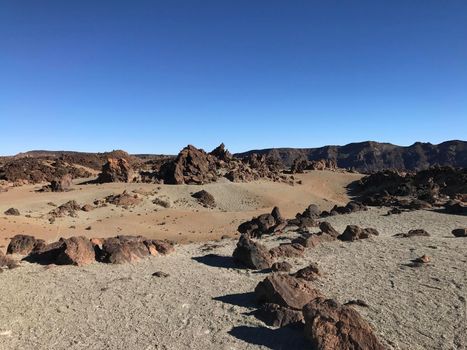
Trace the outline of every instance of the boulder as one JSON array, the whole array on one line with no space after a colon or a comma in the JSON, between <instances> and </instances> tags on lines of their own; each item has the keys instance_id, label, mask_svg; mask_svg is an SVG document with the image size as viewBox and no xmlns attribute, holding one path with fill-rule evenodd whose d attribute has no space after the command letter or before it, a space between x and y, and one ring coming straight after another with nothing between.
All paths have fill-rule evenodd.
<instances>
[{"instance_id":1,"label":"boulder","mask_svg":"<svg viewBox=\"0 0 467 350\"><path fill-rule=\"evenodd\" d=\"M135 262L149 256L150 252L144 242L144 237L138 236L117 236L105 240L102 246L102 252L99 260L106 263L118 264Z\"/></svg>"},{"instance_id":2,"label":"boulder","mask_svg":"<svg viewBox=\"0 0 467 350\"><path fill-rule=\"evenodd\" d=\"M4 212L5 215L14 216L20 216L20 213L18 209L14 208L10 208Z\"/></svg>"},{"instance_id":3,"label":"boulder","mask_svg":"<svg viewBox=\"0 0 467 350\"><path fill-rule=\"evenodd\" d=\"M175 250L174 245L172 242L165 240L147 240L147 239L143 241L146 246L151 254L151 255L155 255L154 250L159 254L166 255L174 252Z\"/></svg>"},{"instance_id":4,"label":"boulder","mask_svg":"<svg viewBox=\"0 0 467 350\"><path fill-rule=\"evenodd\" d=\"M303 315L301 311L281 306L276 304L270 303L266 303L261 305L257 311L255 311L255 316L262 321L268 325L274 327L281 327L299 325L303 323Z\"/></svg>"},{"instance_id":5,"label":"boulder","mask_svg":"<svg viewBox=\"0 0 467 350\"><path fill-rule=\"evenodd\" d=\"M385 348L379 341L370 326L360 315L354 308L340 304L334 300L319 297L312 300L303 307L303 314L305 322L305 334L311 341L314 348L321 350L333 350L337 349L348 350L384 350Z\"/></svg>"},{"instance_id":6,"label":"boulder","mask_svg":"<svg viewBox=\"0 0 467 350\"><path fill-rule=\"evenodd\" d=\"M134 172L132 168L126 159L122 158L111 158L102 166L102 170L98 177L96 181L99 183L122 182L127 183L133 181L135 176Z\"/></svg>"},{"instance_id":7,"label":"boulder","mask_svg":"<svg viewBox=\"0 0 467 350\"><path fill-rule=\"evenodd\" d=\"M319 224L319 226L320 230L324 233L336 238L339 236L339 232L336 231L329 222L324 221Z\"/></svg>"},{"instance_id":8,"label":"boulder","mask_svg":"<svg viewBox=\"0 0 467 350\"><path fill-rule=\"evenodd\" d=\"M18 234L13 237L10 242L7 248L7 254L11 254L28 255L32 251L40 246L44 241L42 240L36 240L34 236Z\"/></svg>"},{"instance_id":9,"label":"boulder","mask_svg":"<svg viewBox=\"0 0 467 350\"><path fill-rule=\"evenodd\" d=\"M270 254L266 247L260 244L255 242L246 236L242 235L239 240L236 248L233 253L233 257L235 261L248 268L253 269L266 269L270 267L272 263Z\"/></svg>"},{"instance_id":10,"label":"boulder","mask_svg":"<svg viewBox=\"0 0 467 350\"><path fill-rule=\"evenodd\" d=\"M68 191L72 185L72 177L70 174L66 174L61 177L53 180L52 180L49 186L51 191L54 192L59 192Z\"/></svg>"},{"instance_id":11,"label":"boulder","mask_svg":"<svg viewBox=\"0 0 467 350\"><path fill-rule=\"evenodd\" d=\"M204 190L200 190L202 191L195 192L192 196L193 198L197 199L200 204L207 208L212 208L216 206L216 204L214 196L208 192Z\"/></svg>"},{"instance_id":12,"label":"boulder","mask_svg":"<svg viewBox=\"0 0 467 350\"><path fill-rule=\"evenodd\" d=\"M272 214L263 214L239 225L238 231L243 234L248 234L249 236L258 238L265 234L269 234L273 233L275 228L281 222L277 222L275 218Z\"/></svg>"},{"instance_id":13,"label":"boulder","mask_svg":"<svg viewBox=\"0 0 467 350\"><path fill-rule=\"evenodd\" d=\"M66 239L62 238L58 241L50 244L45 245L32 251L25 259L28 261L42 264L71 265L81 266L89 264L95 261L95 250L89 239L85 237L73 237Z\"/></svg>"},{"instance_id":14,"label":"boulder","mask_svg":"<svg viewBox=\"0 0 467 350\"><path fill-rule=\"evenodd\" d=\"M280 212L280 210L277 206L275 207L274 207L271 213L271 214L274 219L276 223L281 223L285 221Z\"/></svg>"},{"instance_id":15,"label":"boulder","mask_svg":"<svg viewBox=\"0 0 467 350\"><path fill-rule=\"evenodd\" d=\"M273 273L267 277L256 286L255 291L255 296L259 304L268 303L273 303L285 307L297 310L301 310L305 304L317 297L321 296L321 294L317 289L313 288L309 282L286 274Z\"/></svg>"},{"instance_id":16,"label":"boulder","mask_svg":"<svg viewBox=\"0 0 467 350\"><path fill-rule=\"evenodd\" d=\"M116 195L110 195L105 198L105 202L111 204L113 204L119 206L127 207L137 205L141 203L142 199L138 197L137 193L132 195L125 190L123 193Z\"/></svg>"},{"instance_id":17,"label":"boulder","mask_svg":"<svg viewBox=\"0 0 467 350\"><path fill-rule=\"evenodd\" d=\"M81 207L75 200L71 200L50 211L49 214L50 217L53 218L68 216L73 217L77 217L77 213L75 213L81 209Z\"/></svg>"},{"instance_id":18,"label":"boulder","mask_svg":"<svg viewBox=\"0 0 467 350\"><path fill-rule=\"evenodd\" d=\"M294 244L299 244L306 248L312 248L317 246L321 241L319 236L315 234L307 234L296 238L292 240L293 245Z\"/></svg>"},{"instance_id":19,"label":"boulder","mask_svg":"<svg viewBox=\"0 0 467 350\"><path fill-rule=\"evenodd\" d=\"M299 270L291 276L293 276L297 278L303 279L307 281L313 281L317 279L321 276L318 266L316 263L312 263L306 267Z\"/></svg>"},{"instance_id":20,"label":"boulder","mask_svg":"<svg viewBox=\"0 0 467 350\"><path fill-rule=\"evenodd\" d=\"M467 237L467 228L460 228L452 230L452 234L456 237Z\"/></svg>"},{"instance_id":21,"label":"boulder","mask_svg":"<svg viewBox=\"0 0 467 350\"><path fill-rule=\"evenodd\" d=\"M367 228L363 229L355 225L348 225L342 235L336 237L340 240L345 241L354 241L356 240L369 238L372 235L377 235L379 234L377 230L372 228Z\"/></svg>"}]
</instances>

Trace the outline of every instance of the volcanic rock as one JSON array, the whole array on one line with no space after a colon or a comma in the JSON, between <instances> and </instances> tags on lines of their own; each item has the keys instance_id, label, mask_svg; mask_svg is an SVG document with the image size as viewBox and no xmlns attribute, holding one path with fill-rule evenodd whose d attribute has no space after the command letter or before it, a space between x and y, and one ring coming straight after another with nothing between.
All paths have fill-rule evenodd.
<instances>
[{"instance_id":1,"label":"volcanic rock","mask_svg":"<svg viewBox=\"0 0 467 350\"><path fill-rule=\"evenodd\" d=\"M210 193L204 190L202 190L193 194L192 197L197 199L200 204L207 208L212 208L216 206L215 199Z\"/></svg>"},{"instance_id":2,"label":"volcanic rock","mask_svg":"<svg viewBox=\"0 0 467 350\"><path fill-rule=\"evenodd\" d=\"M348 225L345 230L341 235L337 237L339 240L346 241L354 241L360 239L364 239L368 238L372 235L377 235L379 234L377 230L372 228L367 228L363 229L355 225Z\"/></svg>"},{"instance_id":3,"label":"volcanic rock","mask_svg":"<svg viewBox=\"0 0 467 350\"><path fill-rule=\"evenodd\" d=\"M266 269L270 267L272 263L270 254L266 247L252 240L245 235L241 235L236 248L233 253L234 260L247 268L256 269Z\"/></svg>"},{"instance_id":4,"label":"volcanic rock","mask_svg":"<svg viewBox=\"0 0 467 350\"><path fill-rule=\"evenodd\" d=\"M101 183L119 182L123 182L127 183L133 181L135 176L133 169L125 158L111 158L102 166L102 170L97 179L96 182Z\"/></svg>"},{"instance_id":5,"label":"volcanic rock","mask_svg":"<svg viewBox=\"0 0 467 350\"><path fill-rule=\"evenodd\" d=\"M342 305L332 299L316 298L305 305L303 309L303 314L305 322L305 334L311 341L314 348L321 350L333 350L337 349L358 350L384 350L385 348L378 340L370 326L360 315L354 308Z\"/></svg>"},{"instance_id":6,"label":"volcanic rock","mask_svg":"<svg viewBox=\"0 0 467 350\"><path fill-rule=\"evenodd\" d=\"M320 230L324 233L336 238L339 236L339 232L336 231L329 222L324 221L319 224L319 226Z\"/></svg>"},{"instance_id":7,"label":"volcanic rock","mask_svg":"<svg viewBox=\"0 0 467 350\"><path fill-rule=\"evenodd\" d=\"M142 199L137 196L139 195L135 194L134 195L130 194L125 190L122 194L114 195L110 195L105 198L105 202L107 203L125 207L137 205L137 204L141 203Z\"/></svg>"},{"instance_id":8,"label":"volcanic rock","mask_svg":"<svg viewBox=\"0 0 467 350\"><path fill-rule=\"evenodd\" d=\"M150 252L144 242L144 237L138 236L117 236L105 240L102 246L102 251L99 258L102 262L115 264L130 263L138 261L145 257L149 256Z\"/></svg>"},{"instance_id":9,"label":"volcanic rock","mask_svg":"<svg viewBox=\"0 0 467 350\"><path fill-rule=\"evenodd\" d=\"M272 264L271 269L272 271L279 272L289 272L292 268L292 266L287 262L285 261L281 261L283 262L276 262Z\"/></svg>"},{"instance_id":10,"label":"volcanic rock","mask_svg":"<svg viewBox=\"0 0 467 350\"><path fill-rule=\"evenodd\" d=\"M297 278L303 279L307 281L313 281L317 279L321 276L318 266L316 263L312 263L306 267L299 270L291 276L293 276Z\"/></svg>"},{"instance_id":11,"label":"volcanic rock","mask_svg":"<svg viewBox=\"0 0 467 350\"><path fill-rule=\"evenodd\" d=\"M39 247L41 247L44 241L42 240L38 240L34 237L29 235L24 235L18 234L13 237L10 242L7 248L7 254L13 254L28 255L30 252Z\"/></svg>"},{"instance_id":12,"label":"volcanic rock","mask_svg":"<svg viewBox=\"0 0 467 350\"><path fill-rule=\"evenodd\" d=\"M20 213L18 209L14 208L10 208L4 212L5 215L16 216L20 216Z\"/></svg>"},{"instance_id":13,"label":"volcanic rock","mask_svg":"<svg viewBox=\"0 0 467 350\"><path fill-rule=\"evenodd\" d=\"M267 277L256 286L255 293L258 303L270 303L277 304L281 306L297 310L301 310L305 304L317 297L321 296L321 293L305 280L296 278L285 274L273 273Z\"/></svg>"},{"instance_id":14,"label":"volcanic rock","mask_svg":"<svg viewBox=\"0 0 467 350\"><path fill-rule=\"evenodd\" d=\"M269 250L270 254L273 258L286 257L288 258L293 257L299 257L303 256L304 252L304 246L300 244L296 243L283 243L285 244L280 244L280 245Z\"/></svg>"},{"instance_id":15,"label":"volcanic rock","mask_svg":"<svg viewBox=\"0 0 467 350\"><path fill-rule=\"evenodd\" d=\"M414 237L424 236L426 237L431 235L426 231L423 229L416 229L408 231L408 233L400 233L393 236L405 238Z\"/></svg>"}]
</instances>

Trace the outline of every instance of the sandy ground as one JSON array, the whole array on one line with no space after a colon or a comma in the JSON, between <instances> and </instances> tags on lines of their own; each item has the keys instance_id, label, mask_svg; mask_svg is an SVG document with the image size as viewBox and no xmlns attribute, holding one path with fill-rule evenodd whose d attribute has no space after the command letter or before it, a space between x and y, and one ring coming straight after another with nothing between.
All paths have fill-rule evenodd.
<instances>
[{"instance_id":1,"label":"sandy ground","mask_svg":"<svg viewBox=\"0 0 467 350\"><path fill-rule=\"evenodd\" d=\"M0 273L0 349L311 349L300 330L269 328L250 314L255 309L252 290L266 274L235 268L230 257L237 240L225 239L217 242L180 245L173 255L149 258L138 263L117 266L96 263L85 267L46 267L22 262L20 268ZM289 259L295 270L312 262L318 263L324 275L316 285L324 294L343 302L353 299L362 299L369 304L369 308L357 307L359 312L369 321L382 341L391 349L466 349L467 239L453 237L449 232L456 227L467 226L467 218L428 211L419 211L388 216L385 209L372 209L366 212L338 216L327 219L341 232L348 223L377 228L380 236L352 243L330 242L307 250L305 258ZM424 227L432 237L396 238L392 234ZM424 254L431 256L432 264L417 268L407 267L410 260ZM275 236L262 240L270 247L284 241ZM166 278L151 277L156 270L171 274Z\"/></svg>"},{"instance_id":2,"label":"sandy ground","mask_svg":"<svg viewBox=\"0 0 467 350\"><path fill-rule=\"evenodd\" d=\"M277 204L285 216L292 217L298 212L302 211L311 203L315 203L328 210L335 204L344 204L348 202L345 186L361 177L357 174L322 171L313 171L309 173L295 176L304 184L292 186L287 184L264 181L249 183L232 183L227 181L200 186L109 183L111 184L81 184L83 180L76 181L71 191L62 193L36 192L42 185L11 188L8 192L0 192L0 245L6 246L13 234L29 234L51 241L64 237L83 235L90 237L105 237L120 234L139 234L152 238L166 238L180 242L201 241L218 238L224 235L234 235L239 223L270 210ZM127 209L113 205L96 209L90 212L79 211L77 218L66 217L57 219L53 224L49 223L47 213L54 208L49 203L60 205L70 200L76 200L80 205L91 204L97 199L102 199L109 195L122 193L125 189L130 193L137 192L143 201L140 205ZM205 189L215 197L218 206L213 209L203 208L190 194ZM167 209L152 203L155 198L169 200L173 206ZM18 208L22 216L7 216L2 213L10 207Z\"/></svg>"}]
</instances>

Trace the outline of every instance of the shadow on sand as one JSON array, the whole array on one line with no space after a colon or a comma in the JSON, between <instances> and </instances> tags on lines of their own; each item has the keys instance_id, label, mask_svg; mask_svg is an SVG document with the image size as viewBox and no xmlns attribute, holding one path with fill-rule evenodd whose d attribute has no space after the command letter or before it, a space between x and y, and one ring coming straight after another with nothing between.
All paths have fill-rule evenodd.
<instances>
[{"instance_id":1,"label":"shadow on sand","mask_svg":"<svg viewBox=\"0 0 467 350\"><path fill-rule=\"evenodd\" d=\"M251 344L263 346L275 350L284 350L292 349L296 350L305 349L311 350L311 346L303 334L303 330L285 327L276 329L272 329L265 327L239 326L231 329L228 333L236 338Z\"/></svg>"},{"instance_id":2,"label":"shadow on sand","mask_svg":"<svg viewBox=\"0 0 467 350\"><path fill-rule=\"evenodd\" d=\"M227 268L242 268L235 264L235 263L232 257L228 256L223 256L215 254L208 254L206 255L197 257L193 257L192 259L198 262L212 267Z\"/></svg>"},{"instance_id":3,"label":"shadow on sand","mask_svg":"<svg viewBox=\"0 0 467 350\"><path fill-rule=\"evenodd\" d=\"M232 294L216 297L213 298L213 300L219 301L233 305L237 306L250 308L252 307L256 307L255 300L255 294L252 292L248 292L246 293L242 293Z\"/></svg>"}]
</instances>

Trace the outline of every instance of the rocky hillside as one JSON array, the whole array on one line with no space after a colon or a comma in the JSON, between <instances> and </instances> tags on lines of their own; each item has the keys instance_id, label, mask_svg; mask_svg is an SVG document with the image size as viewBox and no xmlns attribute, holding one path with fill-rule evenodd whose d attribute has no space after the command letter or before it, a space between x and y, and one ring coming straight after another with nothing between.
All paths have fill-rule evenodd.
<instances>
[{"instance_id":1,"label":"rocky hillside","mask_svg":"<svg viewBox=\"0 0 467 350\"><path fill-rule=\"evenodd\" d=\"M285 166L291 166L296 158L302 158L310 160L328 159L335 160L339 168L351 168L361 172L372 172L387 169L410 170L419 170L426 169L434 165L449 165L455 167L467 167L467 141L463 141L453 140L434 145L430 143L422 143L418 142L406 147L385 143L381 143L370 141L357 143L353 143L342 146L326 146L318 148L278 148L258 150L254 150L234 155L240 157L245 157L253 153L264 154L280 158L283 162Z\"/></svg>"}]
</instances>

